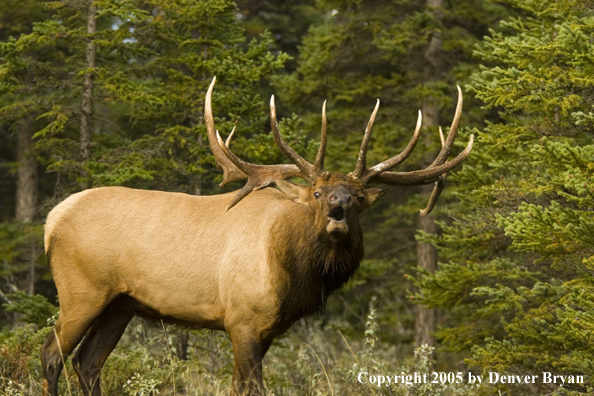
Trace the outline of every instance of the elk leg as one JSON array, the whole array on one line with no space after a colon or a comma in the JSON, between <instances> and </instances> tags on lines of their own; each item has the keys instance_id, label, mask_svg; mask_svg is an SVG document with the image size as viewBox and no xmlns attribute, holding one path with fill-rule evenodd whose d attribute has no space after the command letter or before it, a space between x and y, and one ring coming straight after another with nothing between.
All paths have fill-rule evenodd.
<instances>
[{"instance_id":1,"label":"elk leg","mask_svg":"<svg viewBox=\"0 0 594 396\"><path fill-rule=\"evenodd\" d=\"M110 299L108 298L96 298L94 299L87 295L85 300L78 301L76 304L61 303L62 311L54 328L47 338L41 349L41 356L43 379L43 394L47 396L58 396L58 380L65 361L73 350L83 337L93 321L101 312ZM70 316L68 312L73 312Z\"/></svg>"},{"instance_id":2,"label":"elk leg","mask_svg":"<svg viewBox=\"0 0 594 396\"><path fill-rule=\"evenodd\" d=\"M133 301L129 296L121 295L113 300L97 318L88 330L82 342L72 358L72 362L85 396L101 396L100 383L100 376L101 370L107 358L116 346L129 322L134 315Z\"/></svg>"},{"instance_id":3,"label":"elk leg","mask_svg":"<svg viewBox=\"0 0 594 396\"><path fill-rule=\"evenodd\" d=\"M262 360L272 344L273 339L269 339L271 340L263 340L262 343Z\"/></svg>"},{"instance_id":4,"label":"elk leg","mask_svg":"<svg viewBox=\"0 0 594 396\"><path fill-rule=\"evenodd\" d=\"M229 331L232 340L234 356L233 385L232 396L258 396L264 394L264 389L262 375L262 360L271 343L271 340L262 340L259 334L254 334L249 327L242 327Z\"/></svg>"}]
</instances>

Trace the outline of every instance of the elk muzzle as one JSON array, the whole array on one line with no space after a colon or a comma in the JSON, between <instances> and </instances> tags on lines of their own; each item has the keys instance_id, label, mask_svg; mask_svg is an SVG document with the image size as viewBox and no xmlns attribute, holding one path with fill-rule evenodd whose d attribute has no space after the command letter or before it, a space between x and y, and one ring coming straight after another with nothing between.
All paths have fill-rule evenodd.
<instances>
[{"instance_id":1,"label":"elk muzzle","mask_svg":"<svg viewBox=\"0 0 594 396\"><path fill-rule=\"evenodd\" d=\"M353 198L350 192L342 187L340 187L329 195L327 203L328 204L327 231L332 237L337 237L346 236L349 230L349 228L346 217L352 205Z\"/></svg>"}]
</instances>

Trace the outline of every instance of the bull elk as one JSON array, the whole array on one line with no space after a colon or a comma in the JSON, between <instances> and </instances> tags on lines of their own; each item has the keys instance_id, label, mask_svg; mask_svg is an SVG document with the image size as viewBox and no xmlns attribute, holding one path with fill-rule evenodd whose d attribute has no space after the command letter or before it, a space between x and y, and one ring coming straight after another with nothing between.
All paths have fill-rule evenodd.
<instances>
[{"instance_id":1,"label":"bull elk","mask_svg":"<svg viewBox=\"0 0 594 396\"><path fill-rule=\"evenodd\" d=\"M91 189L72 195L53 209L48 217L45 229L45 250L59 295L60 313L54 329L41 348L44 395L57 396L58 379L65 360L78 344L72 362L85 395L100 395L100 370L134 314L193 327L226 330L230 335L234 351L233 394L263 394L262 361L274 338L282 334L298 319L321 309L329 295L350 279L363 257L363 234L358 215L374 204L387 190L366 187L370 184L405 185L436 184L424 214L431 210L442 188L445 174L464 160L472 148L473 138L456 158L447 162L462 112L461 90L451 129L435 161L425 169L408 172L389 171L408 157L418 140L422 122L421 112L412 138L402 153L370 168L366 167L366 154L374 121L379 107L379 99L366 128L355 170L350 174L332 173L325 171L326 125L325 103L322 112L321 144L314 163L309 163L285 143L279 133L273 96L270 103L272 130L276 144L292 164L256 165L242 161L229 150L229 139L224 144L215 128L211 104L214 78L205 98L205 118L210 146L218 166L224 170L223 185L235 180L248 179L241 191L212 196L201 196L113 187ZM312 185L298 185L285 180L292 177L303 178Z\"/></svg>"}]
</instances>

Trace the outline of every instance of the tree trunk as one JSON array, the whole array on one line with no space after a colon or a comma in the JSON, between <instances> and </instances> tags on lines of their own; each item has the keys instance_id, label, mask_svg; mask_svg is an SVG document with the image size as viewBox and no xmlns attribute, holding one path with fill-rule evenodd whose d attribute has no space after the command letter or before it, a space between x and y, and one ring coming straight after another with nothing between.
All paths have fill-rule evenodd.
<instances>
[{"instance_id":1,"label":"tree trunk","mask_svg":"<svg viewBox=\"0 0 594 396\"><path fill-rule=\"evenodd\" d=\"M415 332L415 346L426 344L430 346L435 346L435 341L431 334L435 329L436 325L436 316L435 309L431 308L427 308L421 305L416 305ZM418 266L432 273L435 272L437 265L437 257L435 248L429 244L417 243L417 252ZM418 229L430 234L435 234L437 230L434 217L430 214L425 216L419 216ZM422 196L429 196L433 185L425 187Z\"/></svg>"},{"instance_id":2,"label":"tree trunk","mask_svg":"<svg viewBox=\"0 0 594 396\"><path fill-rule=\"evenodd\" d=\"M15 216L17 220L25 222L30 222L36 214L37 208L37 181L38 177L37 170L37 163L33 148L33 142L34 126L32 120L23 120L18 129L17 140L17 160L18 164L16 198L16 211Z\"/></svg>"},{"instance_id":3,"label":"tree trunk","mask_svg":"<svg viewBox=\"0 0 594 396\"><path fill-rule=\"evenodd\" d=\"M33 137L34 131L34 124L32 120L28 119L23 119L19 125L17 135L17 159L18 163L16 197L16 211L15 216L16 220L24 222L31 222L37 212L38 193L37 186L38 177L37 168L37 162L34 151ZM35 269L37 255L36 242L33 240L27 242L24 247L23 260L29 265L29 271L26 277L26 283L25 288L30 295L35 294L36 267Z\"/></svg>"},{"instance_id":4,"label":"tree trunk","mask_svg":"<svg viewBox=\"0 0 594 396\"><path fill-rule=\"evenodd\" d=\"M83 92L81 118L80 145L80 155L81 163L90 158L90 152L92 137L93 96L94 86L94 71L96 55L96 46L94 42L94 35L96 31L97 22L96 17L96 7L92 0L88 0L88 18L87 33L86 66L87 70L84 76L83 85ZM83 187L89 187L88 182L84 182ZM81 176L86 177L86 173L83 171Z\"/></svg>"},{"instance_id":5,"label":"tree trunk","mask_svg":"<svg viewBox=\"0 0 594 396\"><path fill-rule=\"evenodd\" d=\"M416 309L415 328L415 344L419 346L425 344L435 346L435 341L431 334L436 330L436 310L418 305ZM430 40L424 56L425 60L425 81L438 81L442 76L442 41L440 32L435 32ZM428 144L436 138L433 129L439 125L439 109L436 103L428 98L422 105L424 129L431 129L431 133L425 133ZM429 244L417 243L417 252L418 266L434 274L437 267L437 256L435 248ZM430 214L425 216L419 216L418 229L430 234L435 234L437 230L434 217ZM437 19L441 20L444 0L427 0L427 6L430 12L436 13ZM429 197L434 185L423 186L423 197ZM423 159L423 167L427 166L432 162L433 158L427 157Z\"/></svg>"},{"instance_id":6,"label":"tree trunk","mask_svg":"<svg viewBox=\"0 0 594 396\"><path fill-rule=\"evenodd\" d=\"M415 330L415 346L426 344L430 346L435 346L435 341L431 334L435 330L436 326L435 309L417 305L416 307ZM434 274L437 267L437 256L436 249L430 244L417 242L417 254L418 266ZM435 104L425 102L422 106L424 129L438 125L438 109ZM419 216L418 221L418 229L429 234L434 234L438 231L435 222L435 217L431 214L424 216ZM422 191L421 196L426 200L431 194L433 188L433 184L422 187ZM429 157L425 157L422 162L423 168L431 164L433 158ZM430 145L431 137L436 138L429 133L425 133L426 139L426 144Z\"/></svg>"}]
</instances>

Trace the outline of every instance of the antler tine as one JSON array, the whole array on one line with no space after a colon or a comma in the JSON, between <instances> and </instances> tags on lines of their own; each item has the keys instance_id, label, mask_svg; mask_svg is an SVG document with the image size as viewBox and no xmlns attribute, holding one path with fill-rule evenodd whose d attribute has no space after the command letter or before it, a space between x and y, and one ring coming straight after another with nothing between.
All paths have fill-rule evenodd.
<instances>
[{"instance_id":1,"label":"antler tine","mask_svg":"<svg viewBox=\"0 0 594 396\"><path fill-rule=\"evenodd\" d=\"M226 210L230 209L234 206L252 191L261 189L269 186L273 184L276 179L285 179L291 177L304 177L302 173L297 166L291 164L269 165L257 165L246 162L242 160L233 153L223 141L217 130L216 137L218 146L228 159L232 163L243 172L248 175L248 182L238 193L227 207ZM228 137L227 142L231 141Z\"/></svg>"},{"instance_id":2,"label":"antler tine","mask_svg":"<svg viewBox=\"0 0 594 396\"><path fill-rule=\"evenodd\" d=\"M283 154L288 158L301 170L304 175L307 175L306 180L314 183L316 178L314 167L289 146L285 143L280 134L277 121L275 104L274 99L274 95L272 95L270 100L271 122L272 130L275 142Z\"/></svg>"},{"instance_id":3,"label":"antler tine","mask_svg":"<svg viewBox=\"0 0 594 396\"><path fill-rule=\"evenodd\" d=\"M433 162L429 167L432 167L443 164L449 155L454 142L459 124L461 118L463 105L463 96L461 88L457 84L458 95L458 99L455 113L454 118L451 125L450 130L440 152L436 158Z\"/></svg>"},{"instance_id":4,"label":"antler tine","mask_svg":"<svg viewBox=\"0 0 594 396\"><path fill-rule=\"evenodd\" d=\"M472 149L474 140L474 135L471 135L468 145L456 158L446 163L420 170L408 172L383 172L376 175L369 179L367 183L382 183L394 185L418 185L429 184L439 180L441 175L449 171L457 166L464 161Z\"/></svg>"},{"instance_id":5,"label":"antler tine","mask_svg":"<svg viewBox=\"0 0 594 396\"><path fill-rule=\"evenodd\" d=\"M221 187L231 182L247 178L247 175L234 165L224 154L217 143L215 125L212 110L212 94L216 80L216 77L214 77L207 92L205 100L205 113L204 115L207 128L207 134L211 150L215 158L215 165L224 172L223 181L220 185Z\"/></svg>"},{"instance_id":6,"label":"antler tine","mask_svg":"<svg viewBox=\"0 0 594 396\"><path fill-rule=\"evenodd\" d=\"M451 161L447 162L447 158L450 152L459 124L461 116L463 99L460 87L457 86L459 95L455 116L447 137L444 142L443 133L440 129L440 136L442 143L442 148L434 162L425 169L408 172L399 172L385 171L372 175L370 174L365 180L365 184L372 183L383 183L393 185L422 185L437 182L427 207L421 214L428 214L431 210L443 188L443 183L446 173L464 161L472 149L474 140L474 136L472 134L466 148L455 158Z\"/></svg>"},{"instance_id":7,"label":"antler tine","mask_svg":"<svg viewBox=\"0 0 594 396\"><path fill-rule=\"evenodd\" d=\"M441 164L447 163L447 158L449 154L455 138L461 117L463 104L463 95L460 87L457 84L458 96L458 100L454 117L448 135L447 140L444 141L444 135L441 127L439 127L439 131L442 148L437 157L429 167L430 168L435 167ZM447 172L440 176L436 182L426 208L419 211L422 216L428 215L432 210L437 200L444 188L447 175ZM471 136L472 141L473 136Z\"/></svg>"},{"instance_id":8,"label":"antler tine","mask_svg":"<svg viewBox=\"0 0 594 396\"><path fill-rule=\"evenodd\" d=\"M230 148L230 145L232 138L234 135L236 128L235 126L234 126L230 134L225 142L225 146L228 148Z\"/></svg>"},{"instance_id":9,"label":"antler tine","mask_svg":"<svg viewBox=\"0 0 594 396\"><path fill-rule=\"evenodd\" d=\"M435 205L439 197L445 186L445 181L448 173L444 173L444 174L440 176L438 181L436 181L430 197L427 205L425 209L420 210L420 216L426 216L431 212ZM442 148L445 143L444 135L441 126L439 128L439 132Z\"/></svg>"},{"instance_id":10,"label":"antler tine","mask_svg":"<svg viewBox=\"0 0 594 396\"><path fill-rule=\"evenodd\" d=\"M439 180L436 181L426 208L419 211L421 216L425 216L429 214L433 209L440 195L444 188L444 184L447 174L445 174L441 176L440 175Z\"/></svg>"},{"instance_id":11,"label":"antler tine","mask_svg":"<svg viewBox=\"0 0 594 396\"><path fill-rule=\"evenodd\" d=\"M394 157L372 167L362 176L361 180L365 183L373 177L378 174L393 168L398 165L404 161L409 157L413 150L419 138L422 125L422 113L419 109L417 122L415 130L413 135L406 148L399 154Z\"/></svg>"},{"instance_id":12,"label":"antler tine","mask_svg":"<svg viewBox=\"0 0 594 396\"><path fill-rule=\"evenodd\" d=\"M327 132L326 105L326 101L324 101L322 109L322 119L321 136L320 145L314 164L314 169L318 176L325 172L324 165L325 152L326 148L327 138Z\"/></svg>"},{"instance_id":13,"label":"antler tine","mask_svg":"<svg viewBox=\"0 0 594 396\"><path fill-rule=\"evenodd\" d=\"M366 155L368 147L375 118L379 109L380 101L381 100L377 99L376 105L372 113L367 126L365 130L364 137L362 141L355 170L352 174L359 179L364 173L367 169L366 160Z\"/></svg>"},{"instance_id":14,"label":"antler tine","mask_svg":"<svg viewBox=\"0 0 594 396\"><path fill-rule=\"evenodd\" d=\"M222 139L218 131L216 131L216 135L217 143L219 147L228 159L239 169L247 175L254 172L253 171L257 165L256 165L243 161L232 152L230 151L229 147ZM229 143L231 134L226 141Z\"/></svg>"},{"instance_id":15,"label":"antler tine","mask_svg":"<svg viewBox=\"0 0 594 396\"><path fill-rule=\"evenodd\" d=\"M246 184L233 199L227 208L229 210L251 192L272 185L276 179L285 179L291 177L301 177L309 180L309 175L302 171L298 166L291 164L267 165L257 165L246 162L239 158L229 150L230 143L235 131L235 126L224 144L215 126L212 111L212 94L216 80L216 76L212 81L205 98L205 119L210 147L214 155L217 166L223 169L224 173L224 181L219 185L223 186L230 182L247 178L248 180Z\"/></svg>"}]
</instances>

